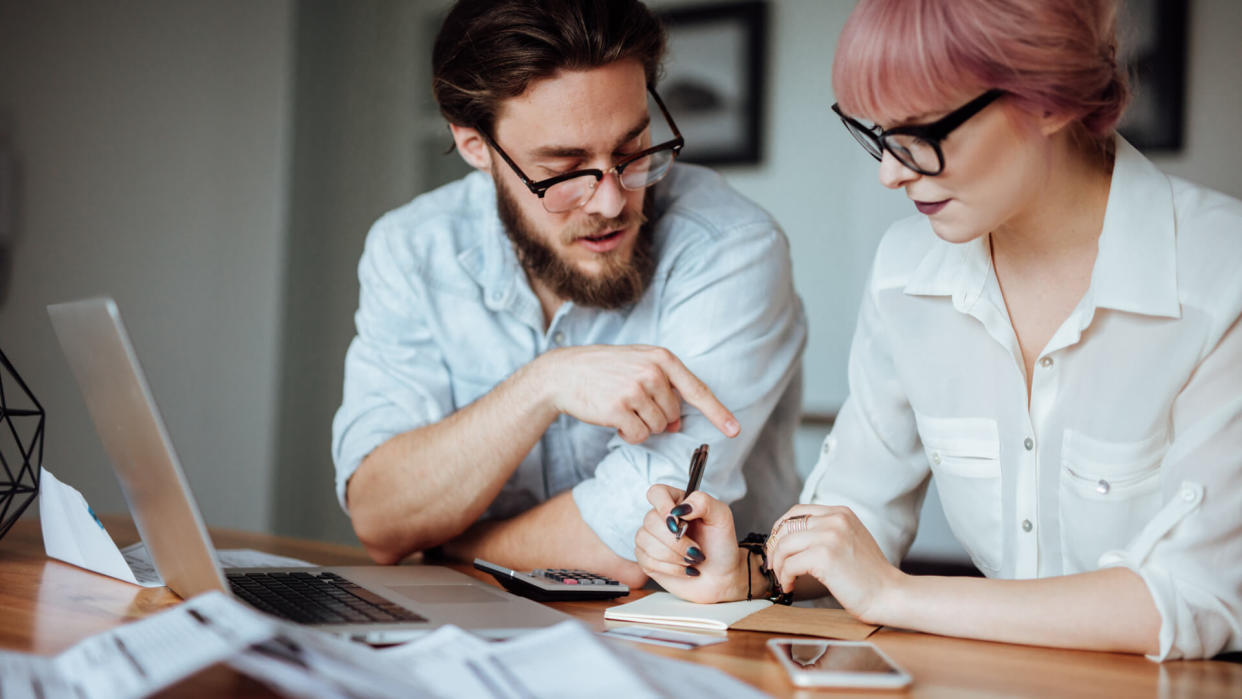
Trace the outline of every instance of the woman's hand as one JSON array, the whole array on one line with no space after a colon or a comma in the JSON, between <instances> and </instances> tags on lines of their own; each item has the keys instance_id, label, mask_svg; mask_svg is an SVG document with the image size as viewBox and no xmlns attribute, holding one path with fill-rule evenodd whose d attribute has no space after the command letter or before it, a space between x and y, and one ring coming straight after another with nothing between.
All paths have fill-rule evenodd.
<instances>
[{"instance_id":1,"label":"woman's hand","mask_svg":"<svg viewBox=\"0 0 1242 699\"><path fill-rule=\"evenodd\" d=\"M748 563L745 551L738 548L732 515L728 506L701 491L693 492L684 503L679 503L684 491L664 485L655 485L648 490L647 497L653 508L646 516L635 540L636 559L644 572L670 592L689 601L707 603L745 599ZM685 534L679 541L673 532L677 516L687 523Z\"/></svg>"},{"instance_id":2,"label":"woman's hand","mask_svg":"<svg viewBox=\"0 0 1242 699\"><path fill-rule=\"evenodd\" d=\"M795 505L777 522L768 541L769 564L776 574L783 591L792 591L797 576L811 575L822 583L843 607L857 618L870 623L883 623L885 605L907 576L888 562L872 536L849 507L809 505Z\"/></svg>"}]
</instances>

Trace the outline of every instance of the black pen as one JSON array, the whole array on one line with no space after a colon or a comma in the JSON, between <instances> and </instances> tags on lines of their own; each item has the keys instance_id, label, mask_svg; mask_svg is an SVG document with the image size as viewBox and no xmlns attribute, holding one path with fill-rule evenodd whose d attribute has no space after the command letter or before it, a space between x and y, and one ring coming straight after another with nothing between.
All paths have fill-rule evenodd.
<instances>
[{"instance_id":1,"label":"black pen","mask_svg":"<svg viewBox=\"0 0 1242 699\"><path fill-rule=\"evenodd\" d=\"M699 488L705 465L709 447L706 443L699 446L692 455L689 468L689 479L681 502L685 502L689 495ZM676 539L680 540L684 534L688 525L678 516L676 522L676 528L674 532Z\"/></svg>"}]
</instances>

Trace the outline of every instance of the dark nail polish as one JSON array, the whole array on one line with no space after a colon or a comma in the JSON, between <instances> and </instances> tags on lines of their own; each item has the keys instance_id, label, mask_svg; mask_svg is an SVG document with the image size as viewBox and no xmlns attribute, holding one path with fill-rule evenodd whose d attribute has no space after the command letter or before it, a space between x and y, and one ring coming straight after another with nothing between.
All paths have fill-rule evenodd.
<instances>
[{"instance_id":1,"label":"dark nail polish","mask_svg":"<svg viewBox=\"0 0 1242 699\"><path fill-rule=\"evenodd\" d=\"M691 504L686 503L682 503L673 508L670 512L670 515L676 517L681 517L689 514L692 510Z\"/></svg>"},{"instance_id":2,"label":"dark nail polish","mask_svg":"<svg viewBox=\"0 0 1242 699\"><path fill-rule=\"evenodd\" d=\"M692 546L687 549L686 556L694 560L695 563L702 563L705 559L705 555L696 547Z\"/></svg>"},{"instance_id":3,"label":"dark nail polish","mask_svg":"<svg viewBox=\"0 0 1242 699\"><path fill-rule=\"evenodd\" d=\"M683 562L688 566L694 565L699 562L687 556L683 556Z\"/></svg>"},{"instance_id":4,"label":"dark nail polish","mask_svg":"<svg viewBox=\"0 0 1242 699\"><path fill-rule=\"evenodd\" d=\"M688 565L685 569L685 575L692 577L696 577L700 575L700 572L695 568Z\"/></svg>"},{"instance_id":5,"label":"dark nail polish","mask_svg":"<svg viewBox=\"0 0 1242 699\"><path fill-rule=\"evenodd\" d=\"M679 524L677 519L672 516L666 517L666 525L670 532L674 534L679 534Z\"/></svg>"}]
</instances>

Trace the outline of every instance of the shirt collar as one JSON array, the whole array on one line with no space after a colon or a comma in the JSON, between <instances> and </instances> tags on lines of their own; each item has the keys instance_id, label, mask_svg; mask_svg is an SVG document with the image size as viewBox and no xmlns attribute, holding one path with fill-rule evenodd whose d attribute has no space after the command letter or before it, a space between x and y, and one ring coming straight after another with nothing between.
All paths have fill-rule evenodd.
<instances>
[{"instance_id":1,"label":"shirt collar","mask_svg":"<svg viewBox=\"0 0 1242 699\"><path fill-rule=\"evenodd\" d=\"M1115 136L1116 154L1108 202L1099 243L1099 250L1092 276L1091 291L1096 306L1147 315L1179 318L1180 310L1177 279L1176 226L1170 180L1137 150L1120 136Z\"/></svg>"},{"instance_id":2,"label":"shirt collar","mask_svg":"<svg viewBox=\"0 0 1242 699\"><path fill-rule=\"evenodd\" d=\"M467 176L468 198L473 214L468 225L472 228L464 233L473 241L456 256L460 265L480 287L485 306L493 310L510 311L519 315L537 313L542 319L542 312L520 264L512 244L505 232L497 211L495 185L485 172L477 171Z\"/></svg>"},{"instance_id":3,"label":"shirt collar","mask_svg":"<svg viewBox=\"0 0 1242 699\"><path fill-rule=\"evenodd\" d=\"M1176 232L1171 188L1168 178L1123 138L1115 136L1116 153L1108 200L1090 287L1088 294L1095 306L1155 316L1180 317L1176 270ZM958 310L969 308L981 294L992 268L986 235L964 244L949 243L935 236L929 222L923 221L934 241L903 289L907 294L952 296Z\"/></svg>"}]
</instances>

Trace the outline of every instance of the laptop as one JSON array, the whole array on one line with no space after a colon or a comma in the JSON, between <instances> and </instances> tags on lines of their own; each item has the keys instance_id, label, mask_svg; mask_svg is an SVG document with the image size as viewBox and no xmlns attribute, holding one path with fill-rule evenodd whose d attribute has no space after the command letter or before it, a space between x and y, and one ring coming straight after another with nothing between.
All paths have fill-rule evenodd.
<instances>
[{"instance_id":1,"label":"laptop","mask_svg":"<svg viewBox=\"0 0 1242 699\"><path fill-rule=\"evenodd\" d=\"M447 567L427 565L251 568L222 570L113 299L97 298L47 306L50 318L122 488L138 530L166 586L185 599L216 589L275 616L369 643L397 643L419 636L451 623L487 638L503 638L570 619L568 615L485 583Z\"/></svg>"}]
</instances>

